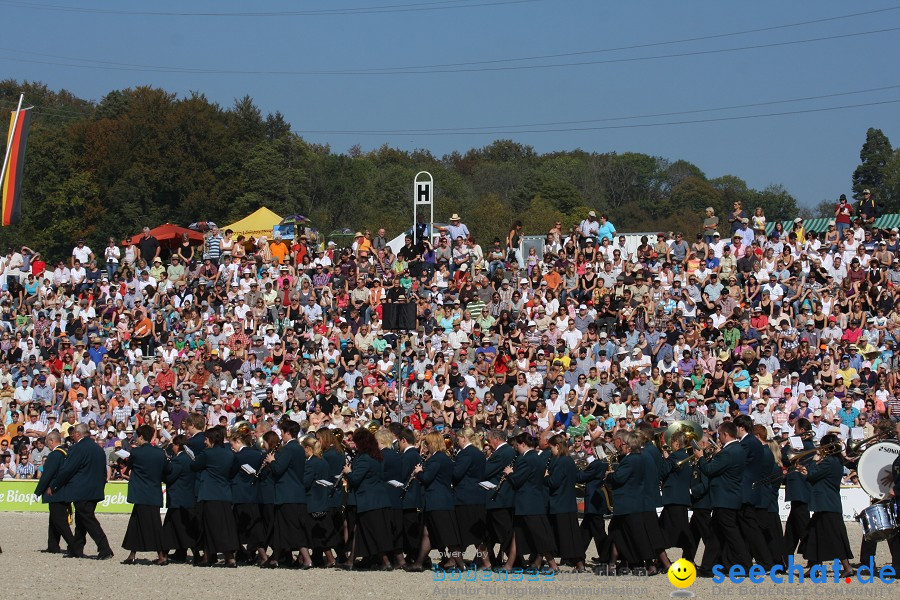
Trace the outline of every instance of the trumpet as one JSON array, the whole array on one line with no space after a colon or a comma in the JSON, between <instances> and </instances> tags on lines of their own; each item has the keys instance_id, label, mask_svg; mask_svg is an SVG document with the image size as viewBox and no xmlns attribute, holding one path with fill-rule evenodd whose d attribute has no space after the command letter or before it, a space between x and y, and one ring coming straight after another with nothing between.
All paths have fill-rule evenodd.
<instances>
[{"instance_id":1,"label":"trumpet","mask_svg":"<svg viewBox=\"0 0 900 600\"><path fill-rule=\"evenodd\" d=\"M679 469L686 464L690 463L691 465L696 464L697 458L692 455L688 455L688 456L679 460L674 463L676 469Z\"/></svg>"},{"instance_id":2,"label":"trumpet","mask_svg":"<svg viewBox=\"0 0 900 600\"><path fill-rule=\"evenodd\" d=\"M892 437L892 432L888 431L882 431L862 440L852 440L847 443L846 450L847 457L855 457L862 453L870 445L888 438Z\"/></svg>"}]
</instances>

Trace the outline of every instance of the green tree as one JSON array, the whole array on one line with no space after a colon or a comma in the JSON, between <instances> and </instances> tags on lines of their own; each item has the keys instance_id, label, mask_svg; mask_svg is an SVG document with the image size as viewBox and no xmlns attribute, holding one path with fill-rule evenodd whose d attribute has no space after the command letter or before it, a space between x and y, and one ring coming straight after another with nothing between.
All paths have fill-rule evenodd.
<instances>
[{"instance_id":1,"label":"green tree","mask_svg":"<svg viewBox=\"0 0 900 600\"><path fill-rule=\"evenodd\" d=\"M895 199L890 196L890 190L885 184L885 170L893 154L892 148L888 138L880 129L868 128L866 135L866 139L860 151L860 164L854 171L852 181L852 187L855 197L861 198L863 189L870 189L876 201L880 203L883 207L888 206L894 207Z\"/></svg>"}]
</instances>

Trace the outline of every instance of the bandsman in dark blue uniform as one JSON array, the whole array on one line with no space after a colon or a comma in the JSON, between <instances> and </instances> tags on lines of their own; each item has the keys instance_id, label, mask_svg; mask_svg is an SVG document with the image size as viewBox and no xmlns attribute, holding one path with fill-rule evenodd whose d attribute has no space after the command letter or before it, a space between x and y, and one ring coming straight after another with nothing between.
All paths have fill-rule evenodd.
<instances>
[{"instance_id":1,"label":"bandsman in dark blue uniform","mask_svg":"<svg viewBox=\"0 0 900 600\"><path fill-rule=\"evenodd\" d=\"M584 553L593 540L598 555L596 562L609 563L609 539L606 531L605 516L613 511L609 504L612 498L611 489L607 487L604 480L608 470L609 462L603 447L605 442L603 436L598 436L592 442L594 454L597 458L588 464L587 468L577 472L576 483L585 485L584 508L584 515L581 524L584 540Z\"/></svg>"},{"instance_id":2,"label":"bandsman in dark blue uniform","mask_svg":"<svg viewBox=\"0 0 900 600\"><path fill-rule=\"evenodd\" d=\"M742 503L742 482L746 461L746 454L737 439L737 429L732 422L723 422L718 429L718 443L721 449L708 458L701 449L694 450L701 474L709 478L709 493L713 509L712 520L713 529L718 541L717 545L720 555L713 559L713 564L721 564L728 570L734 565L741 565L748 569L752 559L741 534L738 518ZM707 557L705 553L703 561L707 563Z\"/></svg>"},{"instance_id":3,"label":"bandsman in dark blue uniform","mask_svg":"<svg viewBox=\"0 0 900 600\"><path fill-rule=\"evenodd\" d=\"M306 456L306 464L304 470L304 487L306 491L307 503L307 509L310 519L310 544L314 552L324 554L324 567L334 567L336 559L333 550L339 546L339 537L334 528L334 521L330 512L332 503L331 494L333 487L326 486L324 482L334 483L335 479L330 477L329 463L322 456L321 444L317 436L307 435L302 438L301 444Z\"/></svg>"},{"instance_id":4,"label":"bandsman in dark blue uniform","mask_svg":"<svg viewBox=\"0 0 900 600\"><path fill-rule=\"evenodd\" d=\"M784 528L784 553L789 556L795 552L801 540L805 537L810 518L809 506L811 487L808 481L794 469L787 473L785 480L785 501L790 502L791 506L790 512ZM816 447L811 439L811 424L806 418L800 418L795 425L794 434L802 437L803 451L811 450ZM781 449L781 464L788 465L787 457L792 448L790 443L786 443ZM809 465L813 460L814 456L810 455L800 462L804 465Z\"/></svg>"},{"instance_id":5,"label":"bandsman in dark blue uniform","mask_svg":"<svg viewBox=\"0 0 900 600\"><path fill-rule=\"evenodd\" d=\"M357 524L354 544L347 562L337 564L338 568L353 569L356 556L366 557L372 560L379 570L393 570L387 555L393 543L387 513L390 503L385 486L383 470L383 460L374 434L363 426L354 431L352 438L357 452L351 463L343 469L349 488L353 490L356 496L357 508Z\"/></svg>"},{"instance_id":6,"label":"bandsman in dark blue uniform","mask_svg":"<svg viewBox=\"0 0 900 600\"><path fill-rule=\"evenodd\" d=\"M840 494L840 488L843 477L843 466L839 453L824 455L825 451L816 454L813 464L802 466L797 469L811 483L810 509L813 513L808 529L806 538L800 543L800 552L808 562L808 566L829 563L836 559L843 565L839 577L852 577L855 573L848 562L853 556L844 522ZM820 441L820 447L841 443L835 434L825 434Z\"/></svg>"},{"instance_id":7,"label":"bandsman in dark blue uniform","mask_svg":"<svg viewBox=\"0 0 900 600\"><path fill-rule=\"evenodd\" d=\"M260 497L259 474L262 467L263 454L253 446L252 435L246 431L238 431L231 434L231 448L234 453L234 459L231 470L231 482L233 509L239 544L237 559L247 562L254 562L260 566L266 563L267 557L265 551L266 541L266 531L260 510Z\"/></svg>"},{"instance_id":8,"label":"bandsman in dark blue uniform","mask_svg":"<svg viewBox=\"0 0 900 600\"><path fill-rule=\"evenodd\" d=\"M280 559L295 568L307 569L313 567L309 551L309 532L306 491L303 484L306 455L298 441L300 426L296 421L284 420L281 425L282 431L282 445L277 454L268 454L265 461L269 466L275 481L275 525L272 543L273 555L266 563L267 568L278 568ZM299 559L294 559L292 555L293 550L299 550Z\"/></svg>"},{"instance_id":9,"label":"bandsman in dark blue uniform","mask_svg":"<svg viewBox=\"0 0 900 600\"><path fill-rule=\"evenodd\" d=\"M549 438L549 446L553 456L545 473L545 483L549 490L549 520L555 536L557 552L562 561L574 565L576 572L585 572L585 557L584 538L578 522L577 503L575 492L577 469L574 461L569 455L567 437L561 433Z\"/></svg>"},{"instance_id":10,"label":"bandsman in dark blue uniform","mask_svg":"<svg viewBox=\"0 0 900 600\"><path fill-rule=\"evenodd\" d=\"M781 449L775 441L768 442L768 429L763 425L758 424L753 426L753 433L762 444L763 456L763 471L769 473L768 477L777 479L762 485L762 491L757 513L757 518L763 533L765 541L776 564L787 565L787 559L784 553L785 544L778 504L778 494L782 480Z\"/></svg>"},{"instance_id":11,"label":"bandsman in dark blue uniform","mask_svg":"<svg viewBox=\"0 0 900 600\"><path fill-rule=\"evenodd\" d=\"M90 430L86 424L81 423L69 430L74 443L70 449L66 460L47 490L47 496L57 496L57 500L64 502L73 502L75 511L75 527L73 543L68 550L67 556L84 558L83 552L88 534L98 546L98 559L103 560L112 558L113 554L106 536L95 515L96 505L105 498L105 486L107 478L106 455L102 448L90 437Z\"/></svg>"},{"instance_id":12,"label":"bandsman in dark blue uniform","mask_svg":"<svg viewBox=\"0 0 900 600\"><path fill-rule=\"evenodd\" d=\"M391 546L388 555L394 568L402 568L405 563L402 550L403 544L403 511L402 484L404 484L402 459L399 452L394 447L394 435L387 428L381 428L375 434L382 457L385 490L390 502L390 506L385 512L391 536Z\"/></svg>"},{"instance_id":13,"label":"bandsman in dark blue uniform","mask_svg":"<svg viewBox=\"0 0 900 600\"><path fill-rule=\"evenodd\" d=\"M421 483L413 474L414 469L423 462L416 443L415 434L410 429L404 429L398 433L398 445L401 461L400 481L404 482L406 487L405 491L401 491L402 501L401 540L401 546L406 562L414 561L419 550L423 530L422 511L424 503Z\"/></svg>"},{"instance_id":14,"label":"bandsman in dark blue uniform","mask_svg":"<svg viewBox=\"0 0 900 600\"><path fill-rule=\"evenodd\" d=\"M536 441L528 432L517 435L513 442L519 455L514 467L507 467L503 472L508 474L508 481L515 491L514 512L514 532L516 543L516 553L508 559L505 567L508 571L514 567L515 556L532 555L531 568L540 569L542 565L542 559L546 559L549 567L553 571L558 571L558 566L554 558L557 552L554 536L548 519L549 491L543 481L549 461L546 455L539 454L535 449Z\"/></svg>"},{"instance_id":15,"label":"bandsman in dark blue uniform","mask_svg":"<svg viewBox=\"0 0 900 600\"><path fill-rule=\"evenodd\" d=\"M682 549L682 557L686 556L696 545L690 526L688 511L691 505L690 491L692 476L692 466L686 462L690 455L687 449L687 437L681 432L676 432L671 436L669 444L672 450L664 459L662 471L663 482L662 491L663 510L659 518L659 524L665 538L667 547L677 547Z\"/></svg>"},{"instance_id":16,"label":"bandsman in dark blue uniform","mask_svg":"<svg viewBox=\"0 0 900 600\"><path fill-rule=\"evenodd\" d=\"M167 511L163 526L167 549L174 550L168 557L171 562L186 562L188 549L192 550L194 562L200 562L201 552L199 547L200 535L200 524L197 518L195 485L196 475L191 469L192 460L184 449L189 438L182 434L174 437L170 445L172 455L165 474Z\"/></svg>"},{"instance_id":17,"label":"bandsman in dark blue uniform","mask_svg":"<svg viewBox=\"0 0 900 600\"><path fill-rule=\"evenodd\" d=\"M459 449L455 457L453 473L454 499L455 510L460 537L460 543L463 554L470 545L475 545L477 549L483 547L485 533L486 499L485 489L479 483L484 480L486 459L473 429L467 426L458 432L456 442Z\"/></svg>"},{"instance_id":18,"label":"bandsman in dark blue uniform","mask_svg":"<svg viewBox=\"0 0 900 600\"><path fill-rule=\"evenodd\" d=\"M516 450L507 442L507 432L497 429L488 432L487 439L492 451L490 456L486 461L484 479L497 486L486 494L486 530L485 551L482 555L481 566L486 569L492 568L493 546L499 545L496 556L496 564L502 564L503 559L515 554L515 547L513 519L513 512L515 493L503 470L514 464L517 456Z\"/></svg>"},{"instance_id":19,"label":"bandsman in dark blue uniform","mask_svg":"<svg viewBox=\"0 0 900 600\"><path fill-rule=\"evenodd\" d=\"M63 465L67 455L67 451L61 447L61 434L56 431L52 431L45 437L45 443L50 452L44 460L43 469L34 494L41 497L42 502L49 505L48 545L42 552L49 553L61 553L60 538L65 540L68 548L73 547L74 538L69 524L70 506L68 502L63 502L61 498L55 499L46 493L52 481Z\"/></svg>"},{"instance_id":20,"label":"bandsman in dark blue uniform","mask_svg":"<svg viewBox=\"0 0 900 600\"><path fill-rule=\"evenodd\" d=\"M645 479L649 478L658 481L655 469L650 466L650 475L646 474L650 463L642 456L645 445L645 436L639 433L619 430L614 436L613 441L620 458L616 464L611 465L605 480L612 490L613 510L609 531L611 542L610 560L605 573L615 573L619 560L629 566L646 567L649 575L656 572L654 561L656 553L647 531L644 515L647 499Z\"/></svg>"},{"instance_id":21,"label":"bandsman in dark blue uniform","mask_svg":"<svg viewBox=\"0 0 900 600\"><path fill-rule=\"evenodd\" d=\"M422 484L423 488L425 526L419 551L415 561L405 569L414 572L422 571L424 562L432 548L438 549L445 561L461 570L465 568L461 554L460 539L457 523L452 489L453 463L442 435L436 432L427 433L423 441L426 459L414 468L413 472Z\"/></svg>"},{"instance_id":22,"label":"bandsman in dark blue uniform","mask_svg":"<svg viewBox=\"0 0 900 600\"><path fill-rule=\"evenodd\" d=\"M234 454L231 449L225 447L225 429L220 425L206 431L205 436L206 449L191 464L191 468L195 471L200 482L197 500L200 506L201 524L205 546L205 556L196 566L204 567L213 565L216 561L218 553L224 553L226 568L237 568L235 554L239 545L232 504L231 476L234 459Z\"/></svg>"},{"instance_id":23,"label":"bandsman in dark blue uniform","mask_svg":"<svg viewBox=\"0 0 900 600\"><path fill-rule=\"evenodd\" d=\"M692 509L690 524L694 545L690 548L685 550L684 557L694 564L700 540L704 545L704 555L697 569L698 574L702 576L712 576L712 569L715 565L720 553L719 543L712 526L712 502L708 475L704 474L699 467L699 459L695 459L691 465L691 479L690 490ZM704 434L704 442L709 438Z\"/></svg>"},{"instance_id":24,"label":"bandsman in dark blue uniform","mask_svg":"<svg viewBox=\"0 0 900 600\"><path fill-rule=\"evenodd\" d=\"M136 439L129 456L124 460L124 467L129 474L127 501L133 505L122 546L130 552L123 564L135 565L137 552L155 551L157 555L156 565L162 566L168 564L160 512L163 504L162 484L164 480L167 463L165 451L151 444L154 437L154 428L148 425L140 425L136 431Z\"/></svg>"},{"instance_id":25,"label":"bandsman in dark blue uniform","mask_svg":"<svg viewBox=\"0 0 900 600\"><path fill-rule=\"evenodd\" d=\"M342 485L337 485L344 467L347 463L347 458L340 444L331 429L320 429L315 433L322 450L322 457L328 465L327 481L337 484L328 491L328 516L332 522L332 529L335 539L328 541L336 543L332 547L336 550L338 555L346 555L345 547L346 531L344 507L345 493Z\"/></svg>"},{"instance_id":26,"label":"bandsman in dark blue uniform","mask_svg":"<svg viewBox=\"0 0 900 600\"><path fill-rule=\"evenodd\" d=\"M742 538L745 540L751 555L766 571L770 570L774 563L771 550L766 543L759 512L763 505L763 490L761 486L754 487L754 483L771 475L771 460L767 462L762 442L753 434L753 423L749 416L741 415L733 421L738 430L738 440L745 453L745 466L742 477L742 503L738 520Z\"/></svg>"}]
</instances>

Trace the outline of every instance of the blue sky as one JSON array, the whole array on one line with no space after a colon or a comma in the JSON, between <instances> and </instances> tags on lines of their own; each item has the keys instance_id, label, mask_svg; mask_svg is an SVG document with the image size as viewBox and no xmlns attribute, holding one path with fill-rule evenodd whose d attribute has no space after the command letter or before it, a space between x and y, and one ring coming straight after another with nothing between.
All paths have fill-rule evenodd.
<instances>
[{"instance_id":1,"label":"blue sky","mask_svg":"<svg viewBox=\"0 0 900 600\"><path fill-rule=\"evenodd\" d=\"M735 106L900 86L900 31L869 32L900 27L900 1L852 3L827 0L786 2L602 2L598 0L421 0L192 1L0 0L5 35L0 44L0 77L36 80L96 101L112 89L151 84L182 95L194 90L225 106L248 93L265 113L280 110L303 136L342 152L357 143L367 150L385 143L406 149L427 148L437 155L484 145L501 136L534 146L540 152L580 148L590 151L636 151L694 162L710 177L735 173L756 188L780 182L806 206L847 193L867 127L880 127L896 145L900 144L900 103L752 119L662 126L526 133L521 126L506 134L442 135L303 133L311 131L450 129L604 119ZM649 118L537 127L541 129L563 129L730 117L900 100L900 87L878 91L754 107ZM482 64L483 71L370 74L373 69L492 61L553 54L566 54L561 58ZM344 14L277 15L260 17L117 14L103 11L195 12L244 12L325 11L352 9ZM596 51L774 27L896 7L877 13L712 39L603 52ZM395 10L361 14L353 9L388 5L440 10ZM309 71L368 71L353 75L308 74ZM575 62L596 63L535 69L537 65ZM153 71L110 63L166 67ZM82 64L114 68L82 68L49 63ZM41 9L37 6L76 7L78 11ZM640 60L652 56L698 53L704 54ZM724 52L720 50L747 46L770 47ZM464 66L436 69L442 71L474 68ZM496 70L525 64L532 68Z\"/></svg>"}]
</instances>

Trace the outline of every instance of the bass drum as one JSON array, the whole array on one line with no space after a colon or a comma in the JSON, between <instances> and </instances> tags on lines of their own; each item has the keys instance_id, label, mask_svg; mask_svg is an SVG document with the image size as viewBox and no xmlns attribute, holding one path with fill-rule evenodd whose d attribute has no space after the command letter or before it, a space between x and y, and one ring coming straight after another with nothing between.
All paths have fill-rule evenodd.
<instances>
[{"instance_id":1,"label":"bass drum","mask_svg":"<svg viewBox=\"0 0 900 600\"><path fill-rule=\"evenodd\" d=\"M872 445L864 451L858 462L857 471L860 487L875 500L882 500L887 497L888 493L892 486L892 464L900 454L900 444L893 441L884 441Z\"/></svg>"}]
</instances>

